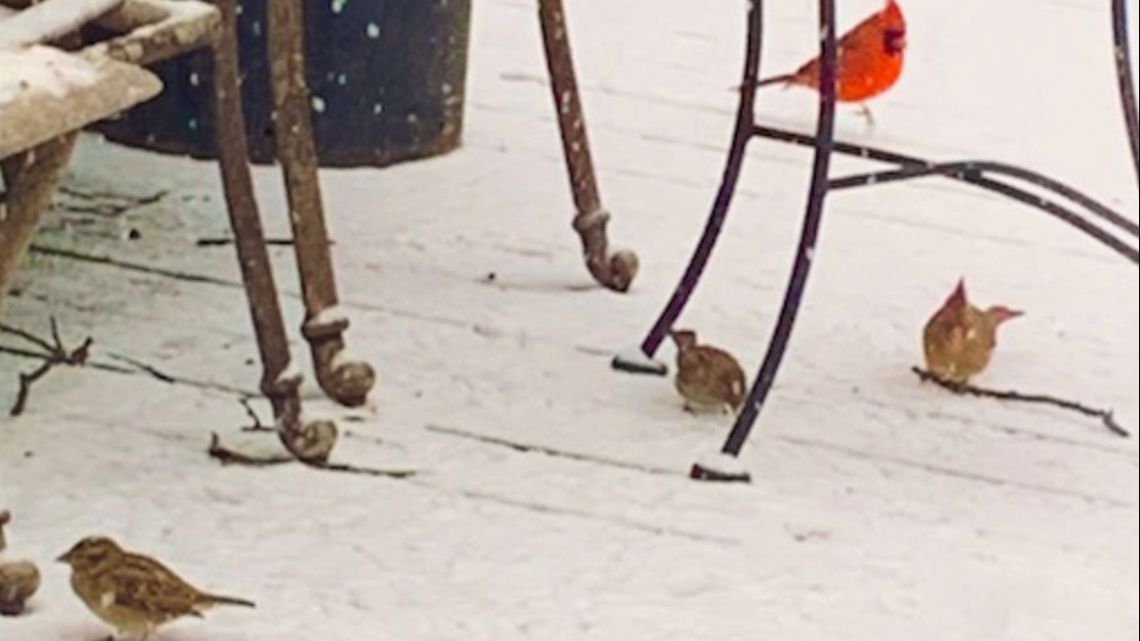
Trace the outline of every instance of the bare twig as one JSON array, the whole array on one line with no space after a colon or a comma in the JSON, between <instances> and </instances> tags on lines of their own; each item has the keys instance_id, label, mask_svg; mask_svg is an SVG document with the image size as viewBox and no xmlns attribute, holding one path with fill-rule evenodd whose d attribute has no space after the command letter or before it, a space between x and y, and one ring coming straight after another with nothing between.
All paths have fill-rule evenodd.
<instances>
[{"instance_id":1,"label":"bare twig","mask_svg":"<svg viewBox=\"0 0 1140 641\"><path fill-rule=\"evenodd\" d=\"M1090 407L1081 403L1044 394L1029 394L1011 390L993 390L944 380L927 371L917 367L912 367L912 372L923 382L932 382L947 390L957 394L1017 402L1050 405L1100 419L1108 430L1119 437L1127 438L1132 435L1116 421L1112 411Z\"/></svg>"},{"instance_id":2,"label":"bare twig","mask_svg":"<svg viewBox=\"0 0 1140 641\"><path fill-rule=\"evenodd\" d=\"M25 330L2 323L0 323L0 332L13 335L23 339L43 349L47 352L50 352L55 348L51 343L30 333Z\"/></svg>"},{"instance_id":3,"label":"bare twig","mask_svg":"<svg viewBox=\"0 0 1140 641\"><path fill-rule=\"evenodd\" d=\"M15 401L9 411L9 416L15 417L23 414L26 408L27 401L30 394L31 386L37 381L48 373L53 366L50 360L45 360L38 368L29 373L20 372L19 377L19 387Z\"/></svg>"},{"instance_id":4,"label":"bare twig","mask_svg":"<svg viewBox=\"0 0 1140 641\"><path fill-rule=\"evenodd\" d=\"M242 428L242 432L271 432L276 430L271 426L265 425L251 405L251 397L243 397L238 399L246 414L252 420L251 424Z\"/></svg>"},{"instance_id":5,"label":"bare twig","mask_svg":"<svg viewBox=\"0 0 1140 641\"><path fill-rule=\"evenodd\" d=\"M43 377L58 365L73 366L85 366L93 340L88 336L79 347L68 349L64 347L56 319L50 318L52 341L47 341L23 330L0 324L0 331L18 336L44 349L46 353L37 355L43 362L33 371L19 374L19 387L15 401L9 411L9 415L14 417L23 414L26 408L32 385Z\"/></svg>"},{"instance_id":6,"label":"bare twig","mask_svg":"<svg viewBox=\"0 0 1140 641\"><path fill-rule=\"evenodd\" d=\"M84 366L88 368L123 375L140 375L139 371L133 368L122 367L108 363L90 360ZM0 345L0 354L5 354L20 358L35 360L41 360L46 357L44 353L4 345Z\"/></svg>"},{"instance_id":7,"label":"bare twig","mask_svg":"<svg viewBox=\"0 0 1140 641\"><path fill-rule=\"evenodd\" d=\"M110 353L109 358L131 365L132 369L125 370L129 373L136 373L148 376L161 382L173 385L183 385L199 389L215 391L245 397L251 395L248 390L222 383L193 379L169 373L137 359L122 354Z\"/></svg>"},{"instance_id":8,"label":"bare twig","mask_svg":"<svg viewBox=\"0 0 1140 641\"><path fill-rule=\"evenodd\" d=\"M173 376L162 371L157 368L130 357L115 353L109 353L108 357L114 360L126 363L162 382L170 384L178 383L178 379Z\"/></svg>"},{"instance_id":9,"label":"bare twig","mask_svg":"<svg viewBox=\"0 0 1140 641\"><path fill-rule=\"evenodd\" d=\"M109 363L89 359L83 366L93 369L122 375L139 376L145 376L168 384L179 385L241 397L249 397L253 394L250 390L229 385L186 378L169 374L135 359L114 353L111 358L130 364L130 368ZM39 360L49 358L46 354L36 351L18 348L0 344L0 354L6 354L20 358Z\"/></svg>"},{"instance_id":10,"label":"bare twig","mask_svg":"<svg viewBox=\"0 0 1140 641\"><path fill-rule=\"evenodd\" d=\"M215 432L212 436L208 452L210 457L216 459L224 465L232 464L256 467L265 467L290 463L301 463L311 468L333 472L399 479L410 478L417 473L413 470L387 469L364 467L354 465L302 460L291 455L275 455L255 456L239 452L223 446L218 436Z\"/></svg>"}]
</instances>

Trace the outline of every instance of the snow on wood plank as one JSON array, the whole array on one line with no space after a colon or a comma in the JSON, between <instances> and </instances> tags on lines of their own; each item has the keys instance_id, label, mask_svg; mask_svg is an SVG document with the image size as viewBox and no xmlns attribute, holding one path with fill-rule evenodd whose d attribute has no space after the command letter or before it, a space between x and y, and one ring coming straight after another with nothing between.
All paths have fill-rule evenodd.
<instances>
[{"instance_id":1,"label":"snow on wood plank","mask_svg":"<svg viewBox=\"0 0 1140 641\"><path fill-rule=\"evenodd\" d=\"M120 6L124 0L50 0L33 5L0 23L0 49L13 48L51 41L76 30L83 25Z\"/></svg>"},{"instance_id":2,"label":"snow on wood plank","mask_svg":"<svg viewBox=\"0 0 1140 641\"><path fill-rule=\"evenodd\" d=\"M112 115L156 95L161 89L161 83L155 75L139 67L109 60L93 61L51 48L39 46L21 50L0 51L0 124L0 159L25 150L59 135Z\"/></svg>"}]
</instances>

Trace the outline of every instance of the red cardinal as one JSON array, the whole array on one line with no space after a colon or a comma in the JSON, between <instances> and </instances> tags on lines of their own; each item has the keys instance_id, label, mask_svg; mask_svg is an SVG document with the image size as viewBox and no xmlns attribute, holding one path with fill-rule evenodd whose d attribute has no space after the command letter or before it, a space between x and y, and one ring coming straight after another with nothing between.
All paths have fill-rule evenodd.
<instances>
[{"instance_id":1,"label":"red cardinal","mask_svg":"<svg viewBox=\"0 0 1140 641\"><path fill-rule=\"evenodd\" d=\"M837 68L837 99L841 102L863 102L879 95L891 88L901 75L906 44L906 23L900 7L895 0L888 0L885 8L867 18L843 35L838 41ZM760 80L756 86L779 84L804 86L819 89L820 64L817 57L805 64L793 73ZM864 105L862 109L865 116L871 121L870 110Z\"/></svg>"}]
</instances>

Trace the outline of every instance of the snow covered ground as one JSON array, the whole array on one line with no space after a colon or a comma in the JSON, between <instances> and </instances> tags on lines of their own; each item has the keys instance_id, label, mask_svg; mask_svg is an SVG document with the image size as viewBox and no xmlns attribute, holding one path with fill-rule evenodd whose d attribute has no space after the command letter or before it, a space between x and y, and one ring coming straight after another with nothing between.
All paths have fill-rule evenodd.
<instances>
[{"instance_id":1,"label":"snow covered ground","mask_svg":"<svg viewBox=\"0 0 1140 641\"><path fill-rule=\"evenodd\" d=\"M215 170L211 164L151 156L86 139L38 245L207 278L194 280L34 253L4 321L36 330L54 314L71 341L94 336L93 361L124 367L124 355L186 380L179 384L86 368L55 371L35 387L26 416L0 420L0 505L15 513L9 555L41 561L46 583L27 617L0 620L0 641L94 641L104 630L70 593L64 569L49 562L83 535L102 532L165 560L201 586L255 599L256 611L221 611L165 629L163 641L461 641L504 640L929 641L1138 639L1138 446L1070 414L950 396L914 381L921 325L962 274L980 303L1003 302L1029 311L1009 327L983 385L1055 393L1113 409L1134 432L1140 422L1137 268L1041 214L969 187L933 180L835 194L830 202L817 264L788 361L743 460L756 478L750 486L699 485L683 477L694 458L718 447L728 426L722 419L685 415L668 380L613 374L609 354L640 339L683 267L716 188L731 127L743 36L744 1L578 0L568 7L586 106L614 239L639 251L643 272L627 297L592 288L578 258L532 0L476 0L465 147L445 158L393 168L326 172L324 183L352 349L378 366L374 411L339 411L306 384L308 408L336 416L346 434L334 455L342 461L419 470L406 482L327 474L291 466L269 469L221 468L203 453L212 430L233 446L270 441L244 433L239 393L255 389L259 371L231 248L195 248L197 238L227 234ZM909 1L909 66L899 87L874 105L878 126L871 132L851 109L842 110L838 136L939 159L984 158L1017 163L1067 181L1127 212L1137 212L1137 189L1115 91L1106 3L1098 0ZM804 199L810 154L757 140L720 250L683 321L755 368L774 320ZM792 67L813 48L814 2L770 3L766 69ZM761 111L773 124L810 130L815 100L809 92L764 93ZM461 437L463 431L641 465L644 470L523 452ZM271 236L286 235L279 177L265 168L256 175ZM120 213L91 211L89 194L106 191L142 197L166 190L162 199ZM289 249L273 248L292 329L301 319ZM12 402L16 375L35 363L0 354L0 408ZM877 5L877 0L842 2L845 24ZM840 158L834 173L875 167Z\"/></svg>"}]
</instances>

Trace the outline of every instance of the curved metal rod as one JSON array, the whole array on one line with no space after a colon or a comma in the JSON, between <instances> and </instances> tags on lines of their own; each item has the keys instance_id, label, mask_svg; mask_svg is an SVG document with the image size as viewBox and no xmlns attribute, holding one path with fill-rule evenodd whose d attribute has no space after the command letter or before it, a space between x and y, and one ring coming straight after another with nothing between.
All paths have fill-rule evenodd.
<instances>
[{"instance_id":1,"label":"curved metal rod","mask_svg":"<svg viewBox=\"0 0 1140 641\"><path fill-rule=\"evenodd\" d=\"M1050 200L1024 191L1006 183L990 179L982 178L975 183L989 190L1006 196L1029 206L1035 207L1085 232L1128 259L1135 264L1140 264L1140 256L1135 248L1129 246L1085 220L1070 210Z\"/></svg>"},{"instance_id":2,"label":"curved metal rod","mask_svg":"<svg viewBox=\"0 0 1140 641\"><path fill-rule=\"evenodd\" d=\"M979 178L984 173L1000 174L1023 180L1033 185L1056 193L1084 207L1110 224L1134 236L1140 237L1140 225L1093 198L1061 182L1022 168L998 162L984 161L958 161L922 166L916 165L902 168L854 175L833 179L828 183L831 190L868 186L934 175L940 175L962 179L967 173Z\"/></svg>"},{"instance_id":3,"label":"curved metal rod","mask_svg":"<svg viewBox=\"0 0 1140 641\"><path fill-rule=\"evenodd\" d=\"M912 179L933 175L954 176L972 175L977 179L982 179L988 162L954 162L921 167L917 166L856 175L830 181L830 189L847 189ZM1039 208L1088 235L1136 264L1140 264L1140 251L1108 232L1060 205L1043 197L1029 196L1017 189L1004 183L994 183L1001 186L990 189ZM1085 205L1095 214L1124 229L1135 235L1136 225L1091 198L1075 192L1080 198L1088 201ZM1013 175L1017 172L994 172Z\"/></svg>"},{"instance_id":4,"label":"curved metal rod","mask_svg":"<svg viewBox=\"0 0 1140 641\"><path fill-rule=\"evenodd\" d=\"M812 183L800 238L781 310L768 349L740 413L722 449L723 453L734 456L739 454L771 389L789 342L803 296L813 259L828 189L828 181L835 121L837 49L835 26L835 0L819 0L820 42L820 96ZM694 466L693 475L698 476L701 468Z\"/></svg>"},{"instance_id":5,"label":"curved metal rod","mask_svg":"<svg viewBox=\"0 0 1140 641\"><path fill-rule=\"evenodd\" d=\"M951 179L958 180L1006 196L1024 204L1041 210L1068 223L1081 228L1134 262L1136 250L1128 247L1109 235L1107 240L1099 237L1106 234L1094 226L1091 232L1082 228L1090 225L1075 212L1038 195L1001 181L966 172L958 174L942 174ZM833 149L836 153L911 167L932 167L935 163L901 153L842 142L833 142ZM815 146L815 140L812 136L801 133L761 126L756 126L754 130L755 135L775 140L806 146Z\"/></svg>"},{"instance_id":6,"label":"curved metal rod","mask_svg":"<svg viewBox=\"0 0 1140 641\"><path fill-rule=\"evenodd\" d=\"M751 0L749 9L746 54L735 128L721 183L701 237L679 282L658 318L639 347L644 355L652 357L687 304L707 264L724 224L739 178L747 145L751 139L754 125L754 104L760 67L763 24L763 0Z\"/></svg>"},{"instance_id":7,"label":"curved metal rod","mask_svg":"<svg viewBox=\"0 0 1140 641\"><path fill-rule=\"evenodd\" d=\"M1126 0L1114 0L1112 13L1115 56L1119 86L1126 127L1130 138L1131 150L1138 181L1140 181L1140 123L1138 123L1137 100L1133 85L1128 30Z\"/></svg>"}]
</instances>

